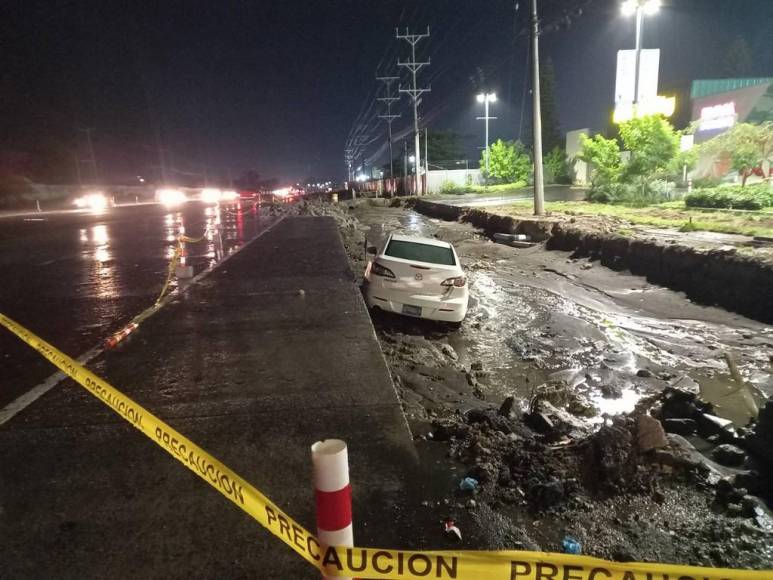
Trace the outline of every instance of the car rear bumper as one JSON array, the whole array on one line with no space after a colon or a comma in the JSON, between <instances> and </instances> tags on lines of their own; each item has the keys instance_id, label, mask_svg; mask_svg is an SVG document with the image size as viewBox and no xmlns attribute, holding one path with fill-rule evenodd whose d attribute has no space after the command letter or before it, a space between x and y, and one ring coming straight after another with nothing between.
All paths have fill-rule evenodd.
<instances>
[{"instance_id":1,"label":"car rear bumper","mask_svg":"<svg viewBox=\"0 0 773 580\"><path fill-rule=\"evenodd\" d=\"M379 285L365 283L365 300L369 308L376 307L386 311L413 317L450 322L460 322L465 318L468 307L468 293L466 287L462 290L456 289L448 298L442 295L436 296L430 296L423 294L414 294L391 290ZM419 308L419 313L409 307ZM406 313L406 305L411 311Z\"/></svg>"}]
</instances>

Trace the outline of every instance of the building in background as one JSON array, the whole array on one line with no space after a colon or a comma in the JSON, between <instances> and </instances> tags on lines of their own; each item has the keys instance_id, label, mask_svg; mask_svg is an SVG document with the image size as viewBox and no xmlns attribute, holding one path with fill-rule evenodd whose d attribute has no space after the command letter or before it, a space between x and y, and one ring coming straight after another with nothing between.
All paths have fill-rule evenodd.
<instances>
[{"instance_id":1,"label":"building in background","mask_svg":"<svg viewBox=\"0 0 773 580\"><path fill-rule=\"evenodd\" d=\"M573 184L584 186L590 184L590 168L588 164L577 157L582 149L580 135L591 136L591 131L587 128L567 132L566 137L566 156L569 162L571 170L570 174Z\"/></svg>"},{"instance_id":2,"label":"building in background","mask_svg":"<svg viewBox=\"0 0 773 580\"><path fill-rule=\"evenodd\" d=\"M758 124L768 121L773 122L773 77L764 78L697 80L693 81L691 90L692 112L692 121L697 123L695 138L695 143L702 143L726 131L738 123L747 123Z\"/></svg>"}]
</instances>

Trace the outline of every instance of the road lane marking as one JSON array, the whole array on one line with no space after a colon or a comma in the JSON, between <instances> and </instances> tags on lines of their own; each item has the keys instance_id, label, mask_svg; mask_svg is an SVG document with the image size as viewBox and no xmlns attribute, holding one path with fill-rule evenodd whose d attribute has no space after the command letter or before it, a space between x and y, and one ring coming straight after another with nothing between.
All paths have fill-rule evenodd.
<instances>
[{"instance_id":1,"label":"road lane marking","mask_svg":"<svg viewBox=\"0 0 773 580\"><path fill-rule=\"evenodd\" d=\"M60 371L50 376L12 401L0 410L0 427L4 424L39 399L62 381L68 377ZM174 298L185 292L251 244L282 222L285 217L282 216L242 246L226 256L216 264L204 270L194 277L183 287L179 287L169 294L157 304L148 308L136 316L133 320L140 318L144 321L157 312ZM86 365L100 355L106 350L104 340L101 340L98 345L85 352L76 360L82 365Z\"/></svg>"}]
</instances>

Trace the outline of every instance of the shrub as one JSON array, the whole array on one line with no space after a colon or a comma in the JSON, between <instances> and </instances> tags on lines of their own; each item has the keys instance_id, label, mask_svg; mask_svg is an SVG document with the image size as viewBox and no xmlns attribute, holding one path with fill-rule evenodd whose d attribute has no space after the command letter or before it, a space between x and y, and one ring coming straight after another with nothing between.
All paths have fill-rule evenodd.
<instances>
[{"instance_id":1,"label":"shrub","mask_svg":"<svg viewBox=\"0 0 773 580\"><path fill-rule=\"evenodd\" d=\"M687 207L728 209L759 210L768 207L773 207L773 188L766 184L761 184L753 186L730 186L699 190L687 195L684 200Z\"/></svg>"},{"instance_id":2,"label":"shrub","mask_svg":"<svg viewBox=\"0 0 773 580\"><path fill-rule=\"evenodd\" d=\"M440 188L440 192L444 194L460 194L465 192L465 188L450 180L446 180L442 182Z\"/></svg>"},{"instance_id":3,"label":"shrub","mask_svg":"<svg viewBox=\"0 0 773 580\"><path fill-rule=\"evenodd\" d=\"M703 189L714 188L719 187L722 183L722 178L708 175L693 179L693 186L696 190Z\"/></svg>"},{"instance_id":4,"label":"shrub","mask_svg":"<svg viewBox=\"0 0 773 580\"><path fill-rule=\"evenodd\" d=\"M655 180L650 183L645 183L644 186L620 182L595 185L588 192L586 200L591 202L613 204L627 205L635 207L642 207L661 203L672 200L674 196L674 184L661 180Z\"/></svg>"},{"instance_id":5,"label":"shrub","mask_svg":"<svg viewBox=\"0 0 773 580\"><path fill-rule=\"evenodd\" d=\"M572 182L569 163L565 153L560 147L556 147L544 157L545 174L547 181L559 184L571 184Z\"/></svg>"},{"instance_id":6,"label":"shrub","mask_svg":"<svg viewBox=\"0 0 773 580\"><path fill-rule=\"evenodd\" d=\"M489 171L488 176L482 168L482 172L489 183L509 183L526 180L532 170L532 163L524 145L518 141L504 141L500 139L489 146ZM481 157L480 167L484 168L486 151L484 150Z\"/></svg>"}]
</instances>

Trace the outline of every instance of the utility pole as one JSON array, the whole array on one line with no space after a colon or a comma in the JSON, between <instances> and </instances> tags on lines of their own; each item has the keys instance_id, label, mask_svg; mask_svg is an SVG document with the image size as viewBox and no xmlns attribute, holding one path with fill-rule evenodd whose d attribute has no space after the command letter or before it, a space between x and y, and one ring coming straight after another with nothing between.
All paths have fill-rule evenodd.
<instances>
[{"instance_id":1,"label":"utility pole","mask_svg":"<svg viewBox=\"0 0 773 580\"><path fill-rule=\"evenodd\" d=\"M403 182L405 185L405 179L407 178L408 172L408 160L407 141L405 140L403 141L404 145L404 165Z\"/></svg>"},{"instance_id":2,"label":"utility pole","mask_svg":"<svg viewBox=\"0 0 773 580\"><path fill-rule=\"evenodd\" d=\"M411 48L411 60L404 62L398 60L398 66L406 67L412 74L412 88L408 89L399 88L399 92L409 94L413 100L414 120L415 158L415 181L414 191L416 195L421 195L420 186L420 153L418 115L418 110L419 98L423 93L431 91L431 87L424 89L417 88L417 73L421 68L430 64L430 61L424 62L416 62L416 44L431 35L428 26L425 34L410 34L407 27L406 32L403 36L396 29L396 38L404 40L410 44Z\"/></svg>"},{"instance_id":3,"label":"utility pole","mask_svg":"<svg viewBox=\"0 0 773 580\"><path fill-rule=\"evenodd\" d=\"M537 8L537 0L531 0L532 74L533 100L533 143L534 165L534 215L544 215L544 185L542 155L542 131L540 95L539 48L539 24Z\"/></svg>"},{"instance_id":4,"label":"utility pole","mask_svg":"<svg viewBox=\"0 0 773 580\"><path fill-rule=\"evenodd\" d=\"M384 82L386 89L386 96L378 98L377 100L386 103L387 110L385 115L379 115L378 118L386 120L388 127L388 143L389 149L390 171L389 175L390 179L394 177L393 164L393 150L392 127L392 122L396 119L402 116L399 114L395 115L391 113L391 106L393 102L399 100L399 96L391 96L391 86L394 81L399 80L399 77L390 76L392 77L377 77L377 80Z\"/></svg>"},{"instance_id":5,"label":"utility pole","mask_svg":"<svg viewBox=\"0 0 773 580\"><path fill-rule=\"evenodd\" d=\"M425 171L426 179L428 180L429 167L428 152L428 129L429 128L425 127L425 133L424 137L425 143L424 153Z\"/></svg>"}]
</instances>

